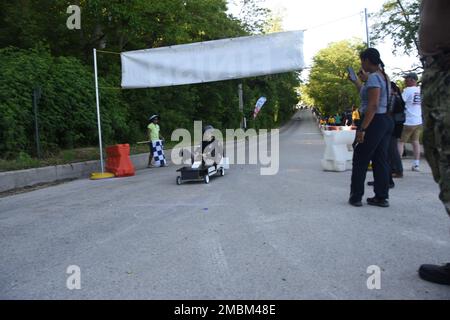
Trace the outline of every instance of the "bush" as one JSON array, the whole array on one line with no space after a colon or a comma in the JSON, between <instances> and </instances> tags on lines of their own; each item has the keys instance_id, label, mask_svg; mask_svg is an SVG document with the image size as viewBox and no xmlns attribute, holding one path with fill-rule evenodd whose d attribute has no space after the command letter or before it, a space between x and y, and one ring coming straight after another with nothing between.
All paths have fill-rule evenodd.
<instances>
[{"instance_id":1,"label":"bush","mask_svg":"<svg viewBox=\"0 0 450 320\"><path fill-rule=\"evenodd\" d=\"M39 109L38 118L42 150L46 153L53 153L62 148L69 148L95 145L98 141L96 109L93 72L75 58L69 57L52 57L47 49L37 49L23 50L12 48L0 49L0 69L4 72L0 82L0 158L13 158L22 151L31 154L35 154L34 125L34 116L32 102L32 96L33 88L38 86L42 87L42 97L39 103ZM125 141L129 134L127 112L128 106L122 101L120 92L101 90L101 101L102 129L105 142ZM112 86L107 81L100 79L100 86Z\"/></svg>"},{"instance_id":2,"label":"bush","mask_svg":"<svg viewBox=\"0 0 450 320\"><path fill-rule=\"evenodd\" d=\"M47 48L30 49L26 50L9 47L0 50L0 68L3 74L0 80L0 159L14 159L22 152L31 155L35 155L34 113L32 103L32 89L38 86L42 88L42 96L39 102L39 124L41 148L45 156L51 156L63 149L86 147L98 145L97 117L96 110L93 69L74 57L53 57ZM263 95L269 98L257 120L250 123L250 127L271 129L290 119L293 113L292 107L299 101L294 89L300 84L295 73L194 85L134 90L109 90L120 83L120 69L112 66L100 73L108 77L99 77L103 139L105 144L128 143L132 144L147 137L148 116L155 113L160 114L162 134L169 139L173 130L180 128L193 129L193 121L202 121L219 129L239 128L241 116L238 107L238 85L241 81L244 85L244 112L250 120L256 100Z\"/></svg>"}]
</instances>

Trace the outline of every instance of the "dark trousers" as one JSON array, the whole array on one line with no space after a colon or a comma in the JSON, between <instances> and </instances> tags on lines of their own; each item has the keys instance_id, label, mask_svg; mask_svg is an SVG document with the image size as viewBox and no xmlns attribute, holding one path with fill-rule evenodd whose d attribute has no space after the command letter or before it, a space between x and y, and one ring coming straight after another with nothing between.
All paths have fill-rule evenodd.
<instances>
[{"instance_id":1,"label":"dark trousers","mask_svg":"<svg viewBox=\"0 0 450 320\"><path fill-rule=\"evenodd\" d=\"M150 142L148 144L150 152L149 155L148 165L150 166L152 163L152 161L154 157L154 151L153 144L154 143Z\"/></svg>"},{"instance_id":2,"label":"dark trousers","mask_svg":"<svg viewBox=\"0 0 450 320\"><path fill-rule=\"evenodd\" d=\"M369 163L372 161L373 172L374 176L374 190L376 198L385 199L389 199L389 182L391 173L391 169L388 160L388 154L394 123L391 117L386 114L376 114L366 131L364 143L359 144L355 147L353 159L353 166L351 182L351 194L350 196L352 201L361 201L364 194L365 182Z\"/></svg>"},{"instance_id":3,"label":"dark trousers","mask_svg":"<svg viewBox=\"0 0 450 320\"><path fill-rule=\"evenodd\" d=\"M398 150L398 140L396 136L392 136L391 139L389 149L389 163L391 167L391 172L394 173L399 174L403 174L403 166L401 157Z\"/></svg>"}]
</instances>

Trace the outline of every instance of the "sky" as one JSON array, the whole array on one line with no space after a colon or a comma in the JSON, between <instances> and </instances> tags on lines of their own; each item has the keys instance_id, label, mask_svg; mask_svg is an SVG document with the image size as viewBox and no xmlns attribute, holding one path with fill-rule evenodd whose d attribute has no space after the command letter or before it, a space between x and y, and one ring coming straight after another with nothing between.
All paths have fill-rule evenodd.
<instances>
[{"instance_id":1,"label":"sky","mask_svg":"<svg viewBox=\"0 0 450 320\"><path fill-rule=\"evenodd\" d=\"M329 43L357 37L366 42L366 30L364 16L364 9L367 8L369 13L375 13L380 10L385 0L265 0L265 6L276 12L281 12L283 17L283 27L285 31L298 30L306 30L304 36L304 50L305 62L307 66L311 65L313 56L320 50L327 47ZM392 50L392 41L388 39L381 44L374 46L380 51L382 59L385 63L387 72L392 76L402 70L409 70L420 63L414 53L410 57L401 54L393 55ZM229 0L229 12L236 15L237 9L232 3L233 1ZM375 22L369 18L369 27Z\"/></svg>"}]
</instances>

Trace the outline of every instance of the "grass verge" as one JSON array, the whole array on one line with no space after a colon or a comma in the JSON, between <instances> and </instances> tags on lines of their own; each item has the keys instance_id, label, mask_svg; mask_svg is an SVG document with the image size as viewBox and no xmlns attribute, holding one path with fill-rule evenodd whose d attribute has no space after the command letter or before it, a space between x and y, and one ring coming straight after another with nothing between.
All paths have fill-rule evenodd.
<instances>
[{"instance_id":1,"label":"grass verge","mask_svg":"<svg viewBox=\"0 0 450 320\"><path fill-rule=\"evenodd\" d=\"M42 159L34 158L25 153L20 153L18 157L14 160L0 159L0 172L14 171L35 168L60 165L90 161L96 160L100 160L100 153L98 147L88 147L86 148L82 148L63 150L56 154L49 155ZM150 148L146 145L130 145L130 154L132 155L148 153ZM166 149L171 149L178 143L174 142L167 142L165 148ZM104 154L105 160L106 158L106 154Z\"/></svg>"}]
</instances>

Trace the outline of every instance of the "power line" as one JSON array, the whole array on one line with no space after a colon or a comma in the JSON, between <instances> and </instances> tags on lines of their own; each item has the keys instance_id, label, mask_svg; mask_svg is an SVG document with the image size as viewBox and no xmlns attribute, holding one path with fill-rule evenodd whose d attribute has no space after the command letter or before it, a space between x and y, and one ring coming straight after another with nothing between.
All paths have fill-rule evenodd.
<instances>
[{"instance_id":1,"label":"power line","mask_svg":"<svg viewBox=\"0 0 450 320\"><path fill-rule=\"evenodd\" d=\"M359 16L363 13L361 10L360 12L353 14L349 16L342 17L328 22L318 25L305 29L302 31L307 31L318 28L332 24L333 24L340 21L349 19L359 15Z\"/></svg>"}]
</instances>

